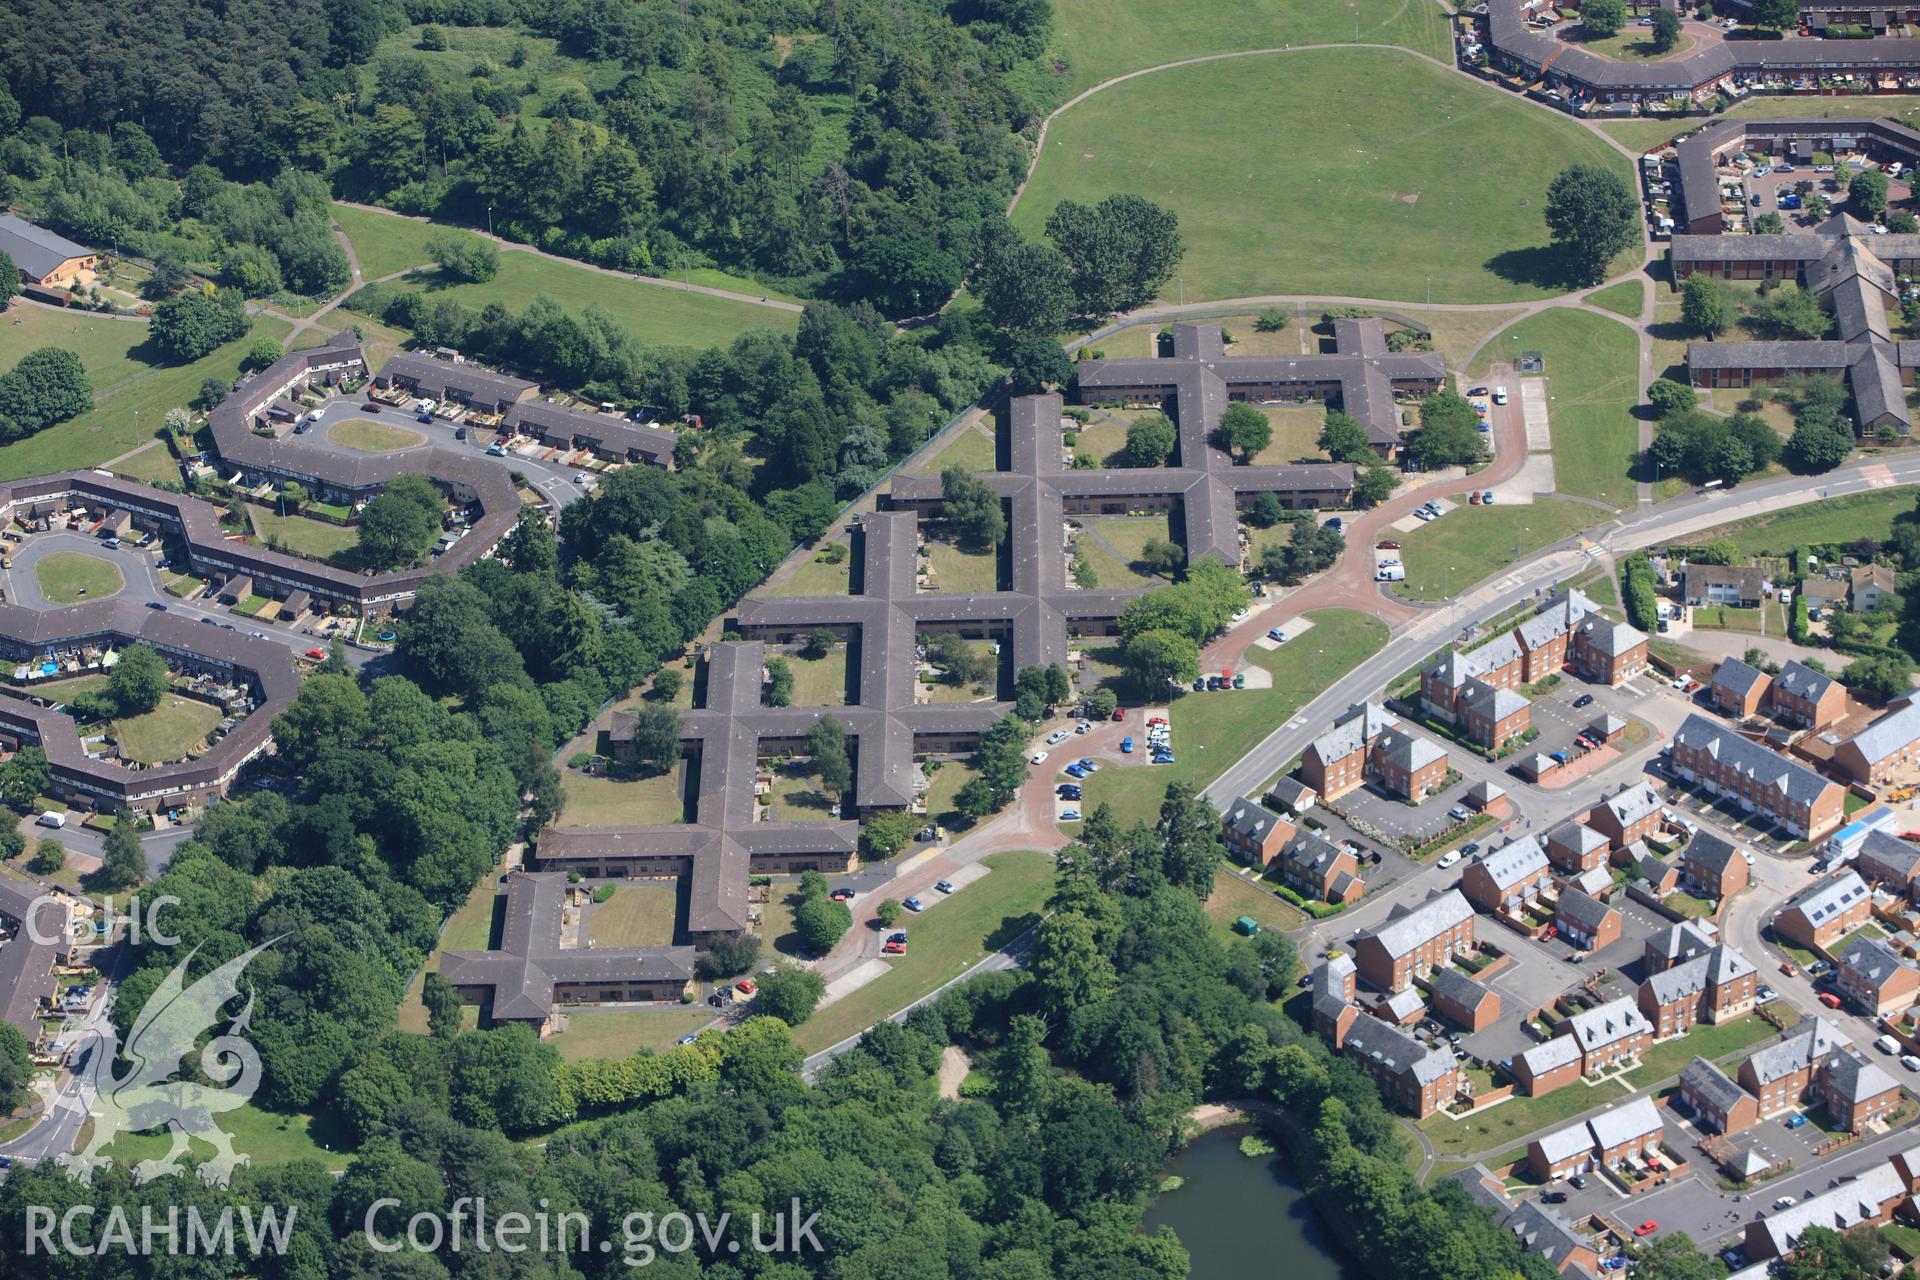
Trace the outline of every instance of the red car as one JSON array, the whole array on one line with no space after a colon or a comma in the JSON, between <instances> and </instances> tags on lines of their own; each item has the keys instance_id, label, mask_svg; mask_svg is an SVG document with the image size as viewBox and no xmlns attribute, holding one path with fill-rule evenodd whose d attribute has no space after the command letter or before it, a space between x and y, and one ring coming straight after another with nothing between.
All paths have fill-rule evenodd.
<instances>
[{"instance_id":1,"label":"red car","mask_svg":"<svg viewBox=\"0 0 1920 1280\"><path fill-rule=\"evenodd\" d=\"M327 649L316 647L305 649L304 656L310 659L317 660L324 660L328 655Z\"/></svg>"},{"instance_id":2,"label":"red car","mask_svg":"<svg viewBox=\"0 0 1920 1280\"><path fill-rule=\"evenodd\" d=\"M1120 722L1124 720L1124 709L1116 707L1111 718L1113 722Z\"/></svg>"},{"instance_id":3,"label":"red car","mask_svg":"<svg viewBox=\"0 0 1920 1280\"><path fill-rule=\"evenodd\" d=\"M1398 550L1402 549L1401 544L1395 540L1387 539L1376 542L1376 549L1381 550Z\"/></svg>"},{"instance_id":4,"label":"red car","mask_svg":"<svg viewBox=\"0 0 1920 1280\"><path fill-rule=\"evenodd\" d=\"M1842 1007L1842 1000L1836 994L1829 992L1819 993L1818 999L1823 1005L1836 1010Z\"/></svg>"},{"instance_id":5,"label":"red car","mask_svg":"<svg viewBox=\"0 0 1920 1280\"><path fill-rule=\"evenodd\" d=\"M1551 940L1557 936L1557 925L1549 924L1543 931L1540 936L1541 941Z\"/></svg>"},{"instance_id":6,"label":"red car","mask_svg":"<svg viewBox=\"0 0 1920 1280\"><path fill-rule=\"evenodd\" d=\"M1649 1219L1638 1225L1634 1230L1635 1236L1646 1236L1658 1230L1658 1221Z\"/></svg>"},{"instance_id":7,"label":"red car","mask_svg":"<svg viewBox=\"0 0 1920 1280\"><path fill-rule=\"evenodd\" d=\"M903 942L889 941L883 945L883 954L892 955L903 955L907 953L907 944Z\"/></svg>"},{"instance_id":8,"label":"red car","mask_svg":"<svg viewBox=\"0 0 1920 1280\"><path fill-rule=\"evenodd\" d=\"M757 987L754 981L750 979L745 979L735 984L734 990L741 996L750 998L756 995Z\"/></svg>"}]
</instances>

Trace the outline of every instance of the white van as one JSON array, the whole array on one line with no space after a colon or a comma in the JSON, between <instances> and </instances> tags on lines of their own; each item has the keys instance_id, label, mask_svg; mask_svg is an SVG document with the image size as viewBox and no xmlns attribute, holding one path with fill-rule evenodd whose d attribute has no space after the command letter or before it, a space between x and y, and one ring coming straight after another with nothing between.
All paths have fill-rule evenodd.
<instances>
[{"instance_id":1,"label":"white van","mask_svg":"<svg viewBox=\"0 0 1920 1280\"><path fill-rule=\"evenodd\" d=\"M1504 405L1508 403L1508 394L1507 389L1503 386L1495 386L1492 395L1493 402L1497 405Z\"/></svg>"},{"instance_id":2,"label":"white van","mask_svg":"<svg viewBox=\"0 0 1920 1280\"><path fill-rule=\"evenodd\" d=\"M37 820L38 825L55 829L64 828L67 822L67 813L48 811L40 814Z\"/></svg>"},{"instance_id":3,"label":"white van","mask_svg":"<svg viewBox=\"0 0 1920 1280\"><path fill-rule=\"evenodd\" d=\"M1404 581L1406 576L1404 567L1397 564L1380 566L1376 572L1376 581L1387 582L1393 582Z\"/></svg>"},{"instance_id":4,"label":"white van","mask_svg":"<svg viewBox=\"0 0 1920 1280\"><path fill-rule=\"evenodd\" d=\"M1898 1050L1898 1043L1892 1036L1883 1034L1874 1041L1874 1047L1883 1053L1892 1054Z\"/></svg>"}]
</instances>

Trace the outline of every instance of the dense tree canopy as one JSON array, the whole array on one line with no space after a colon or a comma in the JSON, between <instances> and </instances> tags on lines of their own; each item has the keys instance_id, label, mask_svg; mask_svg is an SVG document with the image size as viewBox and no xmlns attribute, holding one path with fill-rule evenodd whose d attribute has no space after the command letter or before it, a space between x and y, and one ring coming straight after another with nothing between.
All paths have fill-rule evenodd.
<instances>
[{"instance_id":1,"label":"dense tree canopy","mask_svg":"<svg viewBox=\"0 0 1920 1280\"><path fill-rule=\"evenodd\" d=\"M1640 241L1640 206L1634 192L1614 168L1579 163L1561 172L1548 187L1546 218L1555 248L1565 265L1568 277L1578 285L1596 284L1603 280L1614 257Z\"/></svg>"}]
</instances>

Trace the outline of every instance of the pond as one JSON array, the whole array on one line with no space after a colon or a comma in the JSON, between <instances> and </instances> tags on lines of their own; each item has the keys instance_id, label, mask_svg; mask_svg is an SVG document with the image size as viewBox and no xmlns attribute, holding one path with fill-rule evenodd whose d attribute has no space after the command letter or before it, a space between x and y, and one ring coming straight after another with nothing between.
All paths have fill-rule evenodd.
<instances>
[{"instance_id":1,"label":"pond","mask_svg":"<svg viewBox=\"0 0 1920 1280\"><path fill-rule=\"evenodd\" d=\"M1281 1274L1292 1280L1357 1280L1357 1275L1336 1253L1334 1243L1319 1226L1304 1192L1290 1168L1277 1154L1250 1158L1239 1151L1240 1138L1260 1133L1255 1125L1234 1125L1210 1131L1181 1149L1164 1171L1183 1180L1178 1188L1160 1195L1145 1214L1142 1230L1150 1233L1163 1224L1173 1228L1191 1255L1191 1276L1199 1280L1224 1280L1235 1276Z\"/></svg>"}]
</instances>

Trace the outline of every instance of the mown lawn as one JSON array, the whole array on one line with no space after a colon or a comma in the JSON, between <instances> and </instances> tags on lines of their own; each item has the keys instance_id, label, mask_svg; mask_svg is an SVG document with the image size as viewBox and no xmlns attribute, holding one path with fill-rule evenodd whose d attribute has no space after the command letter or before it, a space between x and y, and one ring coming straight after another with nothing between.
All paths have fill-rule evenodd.
<instances>
[{"instance_id":1,"label":"mown lawn","mask_svg":"<svg viewBox=\"0 0 1920 1280\"><path fill-rule=\"evenodd\" d=\"M491 944L496 904L502 898L497 887L501 868L496 864L473 888L464 902L448 919L436 945L411 983L399 1006L397 1024L401 1030L422 1034L429 1030L427 1013L419 998L425 972L438 972L442 952L484 950Z\"/></svg>"},{"instance_id":2,"label":"mown lawn","mask_svg":"<svg viewBox=\"0 0 1920 1280\"><path fill-rule=\"evenodd\" d=\"M1110 805L1124 827L1155 820L1168 785L1178 780L1202 787L1230 766L1319 692L1384 645L1388 635L1384 622L1357 610L1330 609L1311 612L1315 627L1298 639L1273 650L1250 649L1247 657L1273 674L1273 688L1175 697L1169 713L1177 762L1163 766L1108 766L1083 783L1084 813L1103 803Z\"/></svg>"},{"instance_id":3,"label":"mown lawn","mask_svg":"<svg viewBox=\"0 0 1920 1280\"><path fill-rule=\"evenodd\" d=\"M1223 866L1216 873L1213 893L1205 905L1216 938L1224 942L1242 937L1231 927L1240 916L1248 916L1259 922L1264 929L1287 932L1300 928L1307 921L1303 912L1266 889L1235 874Z\"/></svg>"},{"instance_id":4,"label":"mown lawn","mask_svg":"<svg viewBox=\"0 0 1920 1280\"><path fill-rule=\"evenodd\" d=\"M673 945L676 930L678 890L672 881L627 881L617 882L613 894L605 902L592 904L586 919L587 932L593 946L607 948L663 947Z\"/></svg>"},{"instance_id":5,"label":"mown lawn","mask_svg":"<svg viewBox=\"0 0 1920 1280\"><path fill-rule=\"evenodd\" d=\"M169 693L163 696L160 704L151 711L129 718L114 720L113 731L122 756L139 763L154 764L184 758L193 748L202 744L221 718L221 712L210 703Z\"/></svg>"},{"instance_id":6,"label":"mown lawn","mask_svg":"<svg viewBox=\"0 0 1920 1280\"><path fill-rule=\"evenodd\" d=\"M111 468L114 474L148 484L182 484L181 465L164 442L154 441L114 463Z\"/></svg>"},{"instance_id":7,"label":"mown lawn","mask_svg":"<svg viewBox=\"0 0 1920 1280\"><path fill-rule=\"evenodd\" d=\"M727 345L738 334L752 328L767 328L790 332L797 327L799 313L642 282L521 251L502 251L498 274L485 283L447 283L436 272L406 277L394 284L423 291L431 302L449 297L476 311L495 301L518 313L542 293L559 300L572 312L579 312L591 301L647 344L701 348Z\"/></svg>"},{"instance_id":8,"label":"mown lawn","mask_svg":"<svg viewBox=\"0 0 1920 1280\"><path fill-rule=\"evenodd\" d=\"M1884 541L1890 536L1895 517L1914 511L1920 488L1906 486L1808 503L1770 516L1761 516L1703 532L1688 541L1701 542L1730 538L1742 555L1785 555L1798 546L1853 542L1861 537Z\"/></svg>"},{"instance_id":9,"label":"mown lawn","mask_svg":"<svg viewBox=\"0 0 1920 1280\"><path fill-rule=\"evenodd\" d=\"M989 432L970 425L963 425L936 450L912 468L915 473L935 475L955 467L970 472L985 472L995 470L997 461L995 440Z\"/></svg>"},{"instance_id":10,"label":"mown lawn","mask_svg":"<svg viewBox=\"0 0 1920 1280\"><path fill-rule=\"evenodd\" d=\"M1417 0L1220 0L1203 8L1170 0L1135 0L1123 5L1104 0L1059 0L1053 7L1055 42L1068 61L1068 81L1059 94L1063 98L1114 75L1187 57L1235 50L1350 41L1402 45L1445 61L1451 54L1446 19L1439 6ZM1228 121L1249 118L1234 114Z\"/></svg>"},{"instance_id":11,"label":"mown lawn","mask_svg":"<svg viewBox=\"0 0 1920 1280\"><path fill-rule=\"evenodd\" d=\"M1540 350L1545 358L1556 491L1596 499L1618 508L1633 505L1637 494L1631 474L1638 452L1638 425L1632 414L1639 400L1637 339L1629 327L1573 308L1553 308L1513 325L1490 341L1476 361L1473 377L1485 377L1493 361L1511 359L1523 350Z\"/></svg>"},{"instance_id":12,"label":"mown lawn","mask_svg":"<svg viewBox=\"0 0 1920 1280\"><path fill-rule=\"evenodd\" d=\"M104 558L83 553L62 551L48 554L34 565L37 583L41 592L49 602L62 605L111 596L122 589L124 580L119 567Z\"/></svg>"},{"instance_id":13,"label":"mown lawn","mask_svg":"<svg viewBox=\"0 0 1920 1280\"><path fill-rule=\"evenodd\" d=\"M1588 295L1587 302L1631 319L1637 319L1641 313L1645 299L1646 283L1638 279L1621 282Z\"/></svg>"},{"instance_id":14,"label":"mown lawn","mask_svg":"<svg viewBox=\"0 0 1920 1280\"><path fill-rule=\"evenodd\" d=\"M366 283L397 272L423 266L432 260L426 246L428 238L440 228L400 215L354 208L336 202L331 209L332 216L352 245Z\"/></svg>"},{"instance_id":15,"label":"mown lawn","mask_svg":"<svg viewBox=\"0 0 1920 1280\"><path fill-rule=\"evenodd\" d=\"M282 516L265 507L249 504L248 511L259 541L291 553L327 562L358 547L358 534L355 528L298 515Z\"/></svg>"},{"instance_id":16,"label":"mown lawn","mask_svg":"<svg viewBox=\"0 0 1920 1280\"><path fill-rule=\"evenodd\" d=\"M1437 1112L1418 1123L1439 1154L1460 1155L1487 1150L1625 1097L1629 1091L1617 1081L1610 1080L1597 1085L1571 1084L1539 1097L1516 1097L1462 1120Z\"/></svg>"},{"instance_id":17,"label":"mown lawn","mask_svg":"<svg viewBox=\"0 0 1920 1280\"><path fill-rule=\"evenodd\" d=\"M326 434L329 441L359 451L374 453L396 452L417 447L426 443L425 434L409 429L362 418L356 418L343 421L329 428Z\"/></svg>"},{"instance_id":18,"label":"mown lawn","mask_svg":"<svg viewBox=\"0 0 1920 1280\"><path fill-rule=\"evenodd\" d=\"M1632 178L1625 159L1574 123L1547 116L1509 95L1393 50L1347 49L1248 57L1155 72L1102 91L1054 120L1037 171L1014 213L1015 225L1036 238L1062 199L1094 204L1114 191L1138 194L1176 212L1187 253L1161 296L1186 301L1312 291L1421 301L1464 302L1498 302L1547 296L1561 285L1550 268L1544 212L1546 186L1565 166L1584 160ZM1242 48L1248 36L1211 8L1192 16ZM1470 156L1500 155L1501 181L1492 184ZM1391 93L1368 91L1366 110L1356 110L1356 85L1392 86ZM1103 5L1102 20L1112 22L1122 9Z\"/></svg>"},{"instance_id":19,"label":"mown lawn","mask_svg":"<svg viewBox=\"0 0 1920 1280\"><path fill-rule=\"evenodd\" d=\"M642 1049L662 1050L674 1044L681 1036L693 1033L713 1020L713 1011L703 1003L689 1006L670 1006L658 1008L605 1010L586 1008L564 1010L568 1027L550 1041L564 1061L625 1058Z\"/></svg>"},{"instance_id":20,"label":"mown lawn","mask_svg":"<svg viewBox=\"0 0 1920 1280\"><path fill-rule=\"evenodd\" d=\"M794 1030L794 1041L810 1054L852 1036L946 983L1035 924L1053 885L1053 858L1039 852L1011 852L989 856L985 862L992 872L941 902L937 908L907 921L912 944L908 955L888 961L889 972L819 1011Z\"/></svg>"},{"instance_id":21,"label":"mown lawn","mask_svg":"<svg viewBox=\"0 0 1920 1280\"><path fill-rule=\"evenodd\" d=\"M679 793L679 768L665 773L632 780L586 775L569 769L562 773L566 803L556 826L596 826L673 824L683 821L684 813Z\"/></svg>"},{"instance_id":22,"label":"mown lawn","mask_svg":"<svg viewBox=\"0 0 1920 1280\"><path fill-rule=\"evenodd\" d=\"M333 1135L324 1117L267 1112L249 1103L219 1114L217 1124L231 1136L235 1150L247 1154L255 1166L283 1165L299 1161L314 1161L333 1171L343 1170L351 1160L344 1150L345 1134ZM166 1156L171 1140L165 1129L138 1133L121 1133L106 1147L106 1153L125 1165ZM196 1164L215 1155L212 1146L193 1139L183 1161ZM321 1131L318 1138L313 1131L317 1124Z\"/></svg>"},{"instance_id":23,"label":"mown lawn","mask_svg":"<svg viewBox=\"0 0 1920 1280\"><path fill-rule=\"evenodd\" d=\"M763 594L778 597L845 595L850 592L851 552L842 546L843 555L834 563L824 548L814 554L796 568L788 577L766 589Z\"/></svg>"},{"instance_id":24,"label":"mown lawn","mask_svg":"<svg viewBox=\"0 0 1920 1280\"><path fill-rule=\"evenodd\" d=\"M1695 1055L1714 1061L1776 1035L1774 1026L1751 1014L1724 1023L1697 1025L1684 1036L1657 1044L1642 1055L1641 1065L1628 1073L1627 1078L1634 1089L1646 1088L1679 1073Z\"/></svg>"},{"instance_id":25,"label":"mown lawn","mask_svg":"<svg viewBox=\"0 0 1920 1280\"><path fill-rule=\"evenodd\" d=\"M937 591L949 593L988 593L998 589L998 556L994 554L968 552L948 543L929 540L927 547L929 564Z\"/></svg>"},{"instance_id":26,"label":"mown lawn","mask_svg":"<svg viewBox=\"0 0 1920 1280\"><path fill-rule=\"evenodd\" d=\"M19 301L10 306L0 324L0 370L10 369L30 351L50 345L78 355L97 398L107 387L148 370L150 366L132 353L147 337L147 325L143 320L118 319L87 312L46 307Z\"/></svg>"},{"instance_id":27,"label":"mown lawn","mask_svg":"<svg viewBox=\"0 0 1920 1280\"><path fill-rule=\"evenodd\" d=\"M796 653L783 654L793 672L794 688L790 705L798 707L827 706L844 706L848 700L849 676L849 651L845 645L837 645L825 656L818 659L805 658Z\"/></svg>"},{"instance_id":28,"label":"mown lawn","mask_svg":"<svg viewBox=\"0 0 1920 1280\"><path fill-rule=\"evenodd\" d=\"M1411 533L1401 535L1407 580L1393 585L1393 591L1409 599L1436 600L1457 597L1474 584L1537 549L1567 537L1600 521L1602 514L1586 504L1560 499L1543 499L1527 505L1457 508Z\"/></svg>"}]
</instances>

